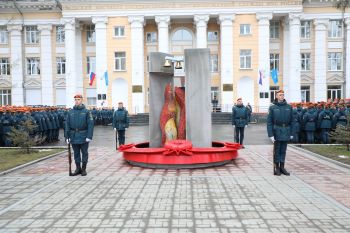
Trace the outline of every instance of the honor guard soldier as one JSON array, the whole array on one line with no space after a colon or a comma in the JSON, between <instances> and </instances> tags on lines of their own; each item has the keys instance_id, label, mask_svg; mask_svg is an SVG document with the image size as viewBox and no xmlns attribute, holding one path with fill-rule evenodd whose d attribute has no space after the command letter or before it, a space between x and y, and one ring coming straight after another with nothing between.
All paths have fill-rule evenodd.
<instances>
[{"instance_id":1,"label":"honor guard soldier","mask_svg":"<svg viewBox=\"0 0 350 233\"><path fill-rule=\"evenodd\" d=\"M83 176L87 175L86 169L88 161L88 148L93 136L93 131L94 125L93 118L91 113L85 106L82 102L83 100L83 96L79 94L74 96L75 104L72 110L68 112L66 121L65 130L65 136L67 144L71 143L74 153L74 158L76 166L76 171L71 175L75 176L80 174ZM80 165L82 161L82 166Z\"/></svg>"},{"instance_id":2,"label":"honor guard soldier","mask_svg":"<svg viewBox=\"0 0 350 233\"><path fill-rule=\"evenodd\" d=\"M118 132L117 133L116 138L116 143L117 145L119 140L119 146L124 145L125 143L125 134L126 128L130 127L129 126L129 122L128 111L123 107L123 103L119 101L118 105L118 109L114 112L113 116L113 120L112 124L114 131Z\"/></svg>"},{"instance_id":3,"label":"honor guard soldier","mask_svg":"<svg viewBox=\"0 0 350 233\"><path fill-rule=\"evenodd\" d=\"M237 101L236 105L232 108L232 126L234 127L235 131L235 141L236 143L240 143L241 147L244 148L243 144L244 136L244 130L245 128L248 124L248 118L249 110L243 105L242 98L238 98Z\"/></svg>"},{"instance_id":4,"label":"honor guard soldier","mask_svg":"<svg viewBox=\"0 0 350 233\"><path fill-rule=\"evenodd\" d=\"M293 118L292 107L288 104L284 98L284 90L279 90L276 94L276 98L273 103L269 108L268 116L267 121L267 128L268 136L274 144L273 154L274 166L274 175L280 176L282 172L282 174L289 176L290 174L285 168L285 160L286 154L287 144L289 140L293 139L293 135L292 128Z\"/></svg>"}]
</instances>

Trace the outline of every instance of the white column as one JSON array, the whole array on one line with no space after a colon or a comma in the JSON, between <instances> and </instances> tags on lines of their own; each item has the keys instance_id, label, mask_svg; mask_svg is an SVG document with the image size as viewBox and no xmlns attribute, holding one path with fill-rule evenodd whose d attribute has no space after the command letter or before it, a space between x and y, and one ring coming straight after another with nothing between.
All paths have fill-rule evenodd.
<instances>
[{"instance_id":1,"label":"white column","mask_svg":"<svg viewBox=\"0 0 350 233\"><path fill-rule=\"evenodd\" d=\"M158 27L158 51L161 52L165 53L169 53L169 28L170 16L155 16L155 22L157 23Z\"/></svg>"},{"instance_id":2,"label":"white column","mask_svg":"<svg viewBox=\"0 0 350 233\"><path fill-rule=\"evenodd\" d=\"M196 34L197 44L196 42L197 48L207 48L207 24L209 19L209 15L195 15L194 18L194 22L196 26Z\"/></svg>"},{"instance_id":3,"label":"white column","mask_svg":"<svg viewBox=\"0 0 350 233\"><path fill-rule=\"evenodd\" d=\"M42 104L45 105L52 106L54 105L53 86L53 72L52 65L53 67L52 58L52 37L51 35L52 27L51 23L46 25L38 25L38 30L40 31L41 55L40 61L42 89L41 94L42 92Z\"/></svg>"},{"instance_id":4,"label":"white column","mask_svg":"<svg viewBox=\"0 0 350 233\"><path fill-rule=\"evenodd\" d=\"M346 40L347 38L346 45L346 63L344 67L345 67L346 71L345 90L345 98L350 98L350 18L346 18L345 22L346 24Z\"/></svg>"},{"instance_id":5,"label":"white column","mask_svg":"<svg viewBox=\"0 0 350 233\"><path fill-rule=\"evenodd\" d=\"M91 21L95 24L96 42L95 41L96 49L96 91L97 95L100 94L106 94L107 96L107 88L104 74L107 69L107 26L108 18L103 16L99 16L101 17L93 17ZM101 106L101 104L103 101L105 106L107 104L107 100L98 100L97 98L97 106Z\"/></svg>"},{"instance_id":6,"label":"white column","mask_svg":"<svg viewBox=\"0 0 350 233\"><path fill-rule=\"evenodd\" d=\"M7 28L10 34L11 61L11 70L12 86L11 93L12 101L12 105L20 106L24 105L24 100L23 79L23 75L24 77L23 71L22 42L22 35L21 33L22 29L22 25L8 25Z\"/></svg>"},{"instance_id":7,"label":"white column","mask_svg":"<svg viewBox=\"0 0 350 233\"><path fill-rule=\"evenodd\" d=\"M227 84L232 85L234 80L233 73L233 21L235 18L235 14L223 14L219 15L218 22L220 25L220 43L221 55L220 59L221 65L221 102L223 107L223 111L230 111L233 104L233 91L223 91L223 85Z\"/></svg>"},{"instance_id":8,"label":"white column","mask_svg":"<svg viewBox=\"0 0 350 233\"><path fill-rule=\"evenodd\" d=\"M314 65L315 63L314 72L315 76L314 85L314 102L321 101L327 101L327 80L326 76L327 72L327 49L326 45L327 35L328 19L314 19L315 31L315 60Z\"/></svg>"},{"instance_id":9,"label":"white column","mask_svg":"<svg viewBox=\"0 0 350 233\"><path fill-rule=\"evenodd\" d=\"M63 20L65 27L65 44L66 66L66 107L70 107L74 106L74 95L77 94L77 85L76 62L76 48L75 44L76 40L75 25L75 18L63 18Z\"/></svg>"},{"instance_id":10,"label":"white column","mask_svg":"<svg viewBox=\"0 0 350 233\"><path fill-rule=\"evenodd\" d=\"M289 57L290 52L289 47L290 47L289 38L289 19L286 17L283 22L283 89L285 92L285 99L289 100Z\"/></svg>"},{"instance_id":11,"label":"white column","mask_svg":"<svg viewBox=\"0 0 350 233\"><path fill-rule=\"evenodd\" d=\"M145 93L144 86L144 16L130 16L128 20L131 25L131 59L132 81L132 85L142 86L142 92L132 93L132 112L137 113L144 113L144 91Z\"/></svg>"},{"instance_id":12,"label":"white column","mask_svg":"<svg viewBox=\"0 0 350 233\"><path fill-rule=\"evenodd\" d=\"M269 22L272 18L272 13L260 13L256 15L258 22L258 38L259 36L258 44L259 48L258 53L258 75L260 70L263 75L262 81L262 85L258 84L260 92L269 92L270 88L270 61L269 63L270 57L270 53L269 49L270 41L269 28L270 22ZM270 98L260 98L258 103L260 112L266 112L270 103Z\"/></svg>"},{"instance_id":13,"label":"white column","mask_svg":"<svg viewBox=\"0 0 350 233\"><path fill-rule=\"evenodd\" d=\"M288 69L289 79L289 85L288 90L289 92L287 102L300 102L301 100L300 69L301 65L300 44L300 14L289 14L289 27L290 31L289 36L290 39L289 44L290 44L289 51L289 65Z\"/></svg>"},{"instance_id":14,"label":"white column","mask_svg":"<svg viewBox=\"0 0 350 233\"><path fill-rule=\"evenodd\" d=\"M82 52L82 39L81 35L83 28L82 24L78 23L76 25L76 65L77 83L76 82L77 93L79 93L84 94L83 81L88 78L84 76L83 75L83 71Z\"/></svg>"}]
</instances>

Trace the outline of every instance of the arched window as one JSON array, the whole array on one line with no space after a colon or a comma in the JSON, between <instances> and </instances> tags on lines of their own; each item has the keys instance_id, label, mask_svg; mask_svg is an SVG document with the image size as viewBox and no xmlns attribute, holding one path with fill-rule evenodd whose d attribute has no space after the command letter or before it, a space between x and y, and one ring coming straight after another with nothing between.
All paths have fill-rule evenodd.
<instances>
[{"instance_id":1,"label":"arched window","mask_svg":"<svg viewBox=\"0 0 350 233\"><path fill-rule=\"evenodd\" d=\"M192 35L188 30L184 29L179 29L173 34L172 41L175 42L187 41L188 42L193 40Z\"/></svg>"}]
</instances>

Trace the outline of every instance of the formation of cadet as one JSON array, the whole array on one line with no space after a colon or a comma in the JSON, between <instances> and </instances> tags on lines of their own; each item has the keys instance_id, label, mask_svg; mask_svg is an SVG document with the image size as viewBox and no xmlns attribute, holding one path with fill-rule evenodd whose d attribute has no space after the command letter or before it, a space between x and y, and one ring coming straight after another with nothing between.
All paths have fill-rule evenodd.
<instances>
[{"instance_id":1,"label":"formation of cadet","mask_svg":"<svg viewBox=\"0 0 350 233\"><path fill-rule=\"evenodd\" d=\"M95 126L96 125L102 125L106 126L112 123L113 118L114 108L101 108L103 109L92 108L91 111Z\"/></svg>"},{"instance_id":2,"label":"formation of cadet","mask_svg":"<svg viewBox=\"0 0 350 233\"><path fill-rule=\"evenodd\" d=\"M37 143L41 144L53 142L59 140L59 129L63 127L65 116L65 109L58 108L54 107L26 107L8 106L4 106L0 108L0 146L8 147L13 145L8 135L9 132L11 132L11 128L22 129L21 123L30 120L34 126L34 130L31 132L29 132L31 136L35 138Z\"/></svg>"},{"instance_id":3,"label":"formation of cadet","mask_svg":"<svg viewBox=\"0 0 350 233\"><path fill-rule=\"evenodd\" d=\"M347 117L350 113L350 100L345 100L341 99L341 100L330 101L326 102L312 103L292 103L293 109L293 138L292 142L297 143L307 143L311 144L316 143L322 143L326 144L330 142L329 136L329 132L335 129L338 123L347 126Z\"/></svg>"}]
</instances>

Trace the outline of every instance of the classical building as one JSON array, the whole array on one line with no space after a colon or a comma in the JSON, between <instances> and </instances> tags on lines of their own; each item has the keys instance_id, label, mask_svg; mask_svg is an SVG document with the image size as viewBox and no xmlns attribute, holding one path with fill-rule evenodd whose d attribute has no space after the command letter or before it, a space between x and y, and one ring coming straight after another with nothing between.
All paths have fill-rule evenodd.
<instances>
[{"instance_id":1,"label":"classical building","mask_svg":"<svg viewBox=\"0 0 350 233\"><path fill-rule=\"evenodd\" d=\"M324 101L330 98L350 98L350 14L347 9L343 12L335 7L336 0L266 0L262 1L250 0L220 0L216 1L198 0L136 0L132 1L112 0L16 0L18 1L0 1L0 105L47 105L72 106L74 93L83 93L87 106L116 106L119 101L123 101L131 113L148 112L148 75L147 71L148 53L153 52L165 52L181 58L187 48L210 48L211 84L212 97L216 96L223 111L230 111L237 97L242 97L245 104L249 102L256 111L266 111L277 90L282 89L286 90L286 98L289 102L310 101ZM184 74L184 70L176 70L176 79L181 80Z\"/></svg>"}]
</instances>

